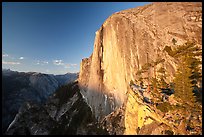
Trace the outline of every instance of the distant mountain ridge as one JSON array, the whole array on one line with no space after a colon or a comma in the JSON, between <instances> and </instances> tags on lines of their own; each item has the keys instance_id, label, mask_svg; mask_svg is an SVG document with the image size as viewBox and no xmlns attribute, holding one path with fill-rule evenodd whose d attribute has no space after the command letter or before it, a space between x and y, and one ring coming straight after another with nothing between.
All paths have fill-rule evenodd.
<instances>
[{"instance_id":1,"label":"distant mountain ridge","mask_svg":"<svg viewBox=\"0 0 204 137\"><path fill-rule=\"evenodd\" d=\"M35 72L21 72L13 71L9 69L3 69L2 72L2 119L3 131L4 133L6 129L17 113L19 108L20 108L23 103L29 101L40 104L44 103L50 95L56 91L56 89L63 85L64 85L76 80L78 78L78 74L76 73L68 73L64 75L60 75L46 74Z\"/></svg>"}]
</instances>

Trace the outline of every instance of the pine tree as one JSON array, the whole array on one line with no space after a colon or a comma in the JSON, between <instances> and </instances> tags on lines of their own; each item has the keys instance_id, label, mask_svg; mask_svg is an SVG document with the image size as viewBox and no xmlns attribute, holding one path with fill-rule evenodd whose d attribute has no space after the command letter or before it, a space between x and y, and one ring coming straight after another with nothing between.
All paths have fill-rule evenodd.
<instances>
[{"instance_id":1,"label":"pine tree","mask_svg":"<svg viewBox=\"0 0 204 137\"><path fill-rule=\"evenodd\" d=\"M191 70L190 70L188 62L187 63L188 58L185 56L181 58L180 63L178 67L177 73L176 73L174 81L175 85L175 96L176 96L184 101L184 102L189 104L190 103L191 105L194 104L195 100L192 90L193 90L191 80L189 78L191 74Z\"/></svg>"},{"instance_id":2,"label":"pine tree","mask_svg":"<svg viewBox=\"0 0 204 137\"><path fill-rule=\"evenodd\" d=\"M191 70L191 76L189 78L191 79L191 83L192 83L194 88L198 87L198 85L197 85L199 80L202 78L201 71L200 73L201 69L200 70L199 66L201 63L201 61L197 58L193 57L189 59L189 61L190 67L189 67Z\"/></svg>"},{"instance_id":3,"label":"pine tree","mask_svg":"<svg viewBox=\"0 0 204 137\"><path fill-rule=\"evenodd\" d=\"M158 71L159 74L160 72L159 79L159 87L164 88L168 87L167 86L167 84L165 80L167 75L166 73L166 69L164 67L164 63L162 66Z\"/></svg>"},{"instance_id":4,"label":"pine tree","mask_svg":"<svg viewBox=\"0 0 204 137\"><path fill-rule=\"evenodd\" d=\"M192 91L193 91L193 87L194 88L197 86L198 80L202 77L200 71L199 66L201 63L200 59L197 57L203 54L201 54L202 51L193 43L188 42L184 44L179 46L174 52L176 53L174 57L176 57L179 62L178 68L176 73L174 81L175 85L175 95L177 96L187 103L189 102L190 103L194 105L195 101L195 98Z\"/></svg>"}]
</instances>

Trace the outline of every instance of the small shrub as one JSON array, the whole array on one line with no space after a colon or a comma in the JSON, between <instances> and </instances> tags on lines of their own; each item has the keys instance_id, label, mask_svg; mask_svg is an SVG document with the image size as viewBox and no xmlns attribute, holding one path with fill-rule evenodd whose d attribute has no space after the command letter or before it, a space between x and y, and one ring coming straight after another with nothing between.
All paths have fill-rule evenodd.
<instances>
[{"instance_id":1,"label":"small shrub","mask_svg":"<svg viewBox=\"0 0 204 137\"><path fill-rule=\"evenodd\" d=\"M165 113L169 111L170 110L172 110L172 106L167 102L165 102L160 104L159 104L156 106L157 108L158 109Z\"/></svg>"},{"instance_id":2,"label":"small shrub","mask_svg":"<svg viewBox=\"0 0 204 137\"><path fill-rule=\"evenodd\" d=\"M177 41L173 38L172 41L173 44L175 45Z\"/></svg>"},{"instance_id":3,"label":"small shrub","mask_svg":"<svg viewBox=\"0 0 204 137\"><path fill-rule=\"evenodd\" d=\"M134 85L134 83L132 79L130 82L130 85Z\"/></svg>"},{"instance_id":4,"label":"small shrub","mask_svg":"<svg viewBox=\"0 0 204 137\"><path fill-rule=\"evenodd\" d=\"M169 55L173 57L174 56L174 52L172 50L170 46L165 46L164 51L166 51Z\"/></svg>"},{"instance_id":5,"label":"small shrub","mask_svg":"<svg viewBox=\"0 0 204 137\"><path fill-rule=\"evenodd\" d=\"M165 134L168 135L173 135L175 133L171 130L165 130Z\"/></svg>"}]
</instances>

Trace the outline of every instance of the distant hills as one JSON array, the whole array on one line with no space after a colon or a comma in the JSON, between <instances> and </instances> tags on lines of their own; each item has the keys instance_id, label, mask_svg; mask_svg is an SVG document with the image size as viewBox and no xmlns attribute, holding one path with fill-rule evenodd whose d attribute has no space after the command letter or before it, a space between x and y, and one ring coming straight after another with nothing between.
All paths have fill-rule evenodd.
<instances>
[{"instance_id":1,"label":"distant hills","mask_svg":"<svg viewBox=\"0 0 204 137\"><path fill-rule=\"evenodd\" d=\"M10 123L14 118L22 104L27 101L36 103L40 104L44 103L51 94L56 91L57 88L61 86L69 83L76 80L78 77L78 73L69 73L62 75L45 74L41 73L33 72L21 72L13 71L9 69L3 69L2 72L2 124L3 128L2 129L4 133Z\"/></svg>"}]
</instances>

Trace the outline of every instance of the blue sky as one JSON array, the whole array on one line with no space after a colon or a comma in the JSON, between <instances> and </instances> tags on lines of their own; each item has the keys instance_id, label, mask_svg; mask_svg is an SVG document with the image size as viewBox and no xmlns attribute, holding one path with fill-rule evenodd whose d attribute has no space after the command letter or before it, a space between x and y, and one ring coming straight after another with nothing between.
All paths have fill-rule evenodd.
<instances>
[{"instance_id":1,"label":"blue sky","mask_svg":"<svg viewBox=\"0 0 204 137\"><path fill-rule=\"evenodd\" d=\"M150 3L140 2L75 2L58 2L49 3L37 2L26 2L3 2L2 5L2 68L27 72L32 71L53 74L64 74L68 72L79 72L81 59L89 56L93 52L95 33L110 15L116 12L127 9L145 5Z\"/></svg>"}]
</instances>

